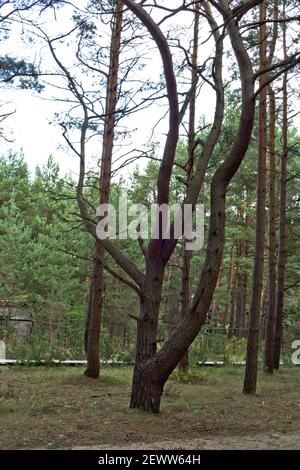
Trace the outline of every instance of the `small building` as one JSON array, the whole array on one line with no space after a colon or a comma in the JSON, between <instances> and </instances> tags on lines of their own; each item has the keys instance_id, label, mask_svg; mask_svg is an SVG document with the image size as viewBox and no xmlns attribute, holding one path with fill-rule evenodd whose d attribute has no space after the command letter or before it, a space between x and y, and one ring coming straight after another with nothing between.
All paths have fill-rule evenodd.
<instances>
[{"instance_id":1,"label":"small building","mask_svg":"<svg viewBox=\"0 0 300 470\"><path fill-rule=\"evenodd\" d=\"M6 359L6 346L4 341L2 340L0 340L0 361Z\"/></svg>"},{"instance_id":2,"label":"small building","mask_svg":"<svg viewBox=\"0 0 300 470\"><path fill-rule=\"evenodd\" d=\"M32 331L33 321L30 317L29 313L26 311L26 307L20 307L12 304L6 300L0 300L0 340L5 338L8 335L14 335L18 339L22 340L30 338Z\"/></svg>"}]
</instances>

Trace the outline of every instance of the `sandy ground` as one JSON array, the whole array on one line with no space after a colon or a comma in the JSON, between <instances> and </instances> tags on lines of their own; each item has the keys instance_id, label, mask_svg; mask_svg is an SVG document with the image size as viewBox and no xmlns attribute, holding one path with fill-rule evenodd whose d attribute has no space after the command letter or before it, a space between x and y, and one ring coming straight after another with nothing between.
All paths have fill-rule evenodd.
<instances>
[{"instance_id":1,"label":"sandy ground","mask_svg":"<svg viewBox=\"0 0 300 470\"><path fill-rule=\"evenodd\" d=\"M245 449L254 450L295 449L300 450L300 434L279 434L273 433L268 435L262 434L243 436L230 437L218 436L206 438L178 441L165 441L153 443L146 443L140 442L116 445L110 445L85 447L73 446L72 450L241 450Z\"/></svg>"}]
</instances>

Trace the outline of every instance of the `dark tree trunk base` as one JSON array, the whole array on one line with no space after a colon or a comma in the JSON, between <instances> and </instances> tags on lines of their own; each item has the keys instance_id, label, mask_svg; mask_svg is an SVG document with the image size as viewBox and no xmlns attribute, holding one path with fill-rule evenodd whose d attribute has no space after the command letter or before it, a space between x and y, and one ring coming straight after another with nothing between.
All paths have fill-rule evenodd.
<instances>
[{"instance_id":1,"label":"dark tree trunk base","mask_svg":"<svg viewBox=\"0 0 300 470\"><path fill-rule=\"evenodd\" d=\"M132 385L132 390L130 402L130 408L136 409L140 409L145 412L158 413L160 412L160 406L162 391L162 386L158 384L153 383L150 378L146 377L141 370L135 372Z\"/></svg>"},{"instance_id":2,"label":"dark tree trunk base","mask_svg":"<svg viewBox=\"0 0 300 470\"><path fill-rule=\"evenodd\" d=\"M84 375L90 378L97 379L99 378L100 372L100 368L99 366L92 369L93 370L87 369L84 371Z\"/></svg>"},{"instance_id":3,"label":"dark tree trunk base","mask_svg":"<svg viewBox=\"0 0 300 470\"><path fill-rule=\"evenodd\" d=\"M189 367L189 363L188 352L186 352L182 358L178 365L178 370L180 373L184 373L188 371Z\"/></svg>"},{"instance_id":4,"label":"dark tree trunk base","mask_svg":"<svg viewBox=\"0 0 300 470\"><path fill-rule=\"evenodd\" d=\"M243 392L243 394L248 395L256 395L256 388L255 390L253 389L245 389L244 387Z\"/></svg>"}]
</instances>

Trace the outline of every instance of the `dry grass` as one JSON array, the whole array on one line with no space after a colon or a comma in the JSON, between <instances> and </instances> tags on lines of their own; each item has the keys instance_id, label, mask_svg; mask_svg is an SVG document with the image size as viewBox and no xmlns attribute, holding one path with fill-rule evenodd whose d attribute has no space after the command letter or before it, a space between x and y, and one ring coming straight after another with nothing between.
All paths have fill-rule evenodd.
<instances>
[{"instance_id":1,"label":"dry grass","mask_svg":"<svg viewBox=\"0 0 300 470\"><path fill-rule=\"evenodd\" d=\"M295 368L283 370L271 377L260 372L258 392L256 396L244 396L241 392L243 377L243 368L221 368L203 369L199 371L200 379L192 383L181 383L171 380L166 384L161 414L156 416L128 409L132 369L128 368L111 368L103 369L101 379L96 381L83 376L83 369L56 367L58 368L34 367L29 368L3 367L0 370L0 449L47 448L51 449L120 444L124 446L137 442L177 441L212 436L239 438L260 434L280 433L278 434L300 433L300 402L299 398L300 370Z\"/></svg>"}]
</instances>

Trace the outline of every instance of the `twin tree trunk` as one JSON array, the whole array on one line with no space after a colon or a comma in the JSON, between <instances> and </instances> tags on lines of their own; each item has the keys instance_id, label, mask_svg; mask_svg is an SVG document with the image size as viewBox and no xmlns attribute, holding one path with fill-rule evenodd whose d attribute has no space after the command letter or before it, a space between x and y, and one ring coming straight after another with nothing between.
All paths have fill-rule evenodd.
<instances>
[{"instance_id":1,"label":"twin tree trunk","mask_svg":"<svg viewBox=\"0 0 300 470\"><path fill-rule=\"evenodd\" d=\"M233 143L228 155L215 171L210 184L210 223L205 260L190 308L160 350L157 350L159 314L165 267L178 242L174 237L169 240L151 239L144 253L146 261L146 273L144 274L109 240L101 241L104 248L134 281L131 285L140 295L140 315L137 321L137 346L130 406L159 413L161 396L165 383L199 332L206 318L212 301L222 262L225 239L225 220L226 194L231 180L239 168L248 149L252 134L255 111L254 75L251 61L243 42L236 17L236 12L231 10L226 0L220 0L213 5L222 16L238 65L241 83L241 110L238 129ZM140 19L156 44L162 58L169 108L169 127L157 181L157 202L159 206L169 202L170 184L179 135L179 126L186 107L179 111L177 85L171 53L168 42L159 27L143 7L143 2L138 3L132 0L125 0L116 3L122 7L123 2L128 9ZM258 187L257 236L254 278L245 383L245 391L252 392L256 384L259 315L261 302L264 247L265 173L266 147L266 104L265 73L260 78L261 91L260 96L260 117L259 136L260 144ZM222 74L223 39L209 9L209 2L199 2L204 9L216 43L216 52L213 65L213 80L217 98L214 121L207 139L202 145L202 153L195 166L195 173L189 182L185 202L195 206L206 172L209 161L220 134L224 112L224 90ZM109 191L111 157L115 119L115 107L107 107L107 119L104 134L105 157L102 165L101 180L105 173L109 175L107 187ZM264 1L260 6L260 57L261 69L266 65L266 10ZM86 211L82 197L84 174L84 155L80 162L80 175L77 191L77 198L81 214L85 216ZM112 91L111 98L106 101L115 105L117 93L116 88L107 86ZM94 229L84 216L86 228L94 235ZM91 311L87 331L93 330L89 326L93 316L100 313ZM116 60L118 70L118 54L111 54L111 61ZM277 315L278 332L283 318ZM245 5L245 10L241 9L241 16L248 11L249 5ZM95 260L100 261L103 271L103 258L96 256ZM122 22L121 7L116 15ZM111 75L117 84L117 73ZM260 2L249 1L251 7ZM94 304L91 299L89 304L91 310ZM106 199L99 198L101 202L108 199L108 191ZM92 295L98 291L91 288ZM90 340L87 333L87 348Z\"/></svg>"},{"instance_id":2,"label":"twin tree trunk","mask_svg":"<svg viewBox=\"0 0 300 470\"><path fill-rule=\"evenodd\" d=\"M103 134L103 140L100 181L99 204L107 204L109 200L111 173L112 156L114 141L114 135L116 120L116 110L118 86L118 77L121 35L123 20L123 1L117 0L113 19L110 54L110 61L107 82L105 120ZM88 306L85 336L85 345L87 360L87 367L85 373L88 377L95 378L99 377L100 367L99 348L104 289L104 271L103 262L105 250L100 241L96 240L95 244L91 283Z\"/></svg>"},{"instance_id":3,"label":"twin tree trunk","mask_svg":"<svg viewBox=\"0 0 300 470\"><path fill-rule=\"evenodd\" d=\"M157 351L157 332L161 292L165 266L174 245L174 240L151 240L148 246L146 275L141 286L141 303L140 316L137 323L137 347L130 407L158 413L160 408L160 402L164 384L199 332L205 320L210 306L222 263L225 238L225 202L228 185L238 169L248 148L252 132L255 108L253 71L251 62L243 43L236 22L223 0L220 3L220 11L224 18L239 67L242 87L242 104L239 130L228 156L215 172L211 184L211 207L210 224L205 261L191 307L178 326L159 351ZM156 41L163 59L170 106L170 125L173 116L177 130L171 125L168 135L163 160L158 179L158 204L162 203L164 198L168 199L170 176L173 164L178 136L178 123L176 115L176 105L173 100L176 84L173 68L167 43L149 15L142 9L141 5L128 0L124 0L125 4L142 20ZM222 122L222 109L219 117L212 128L212 134L216 129L219 136L219 127ZM197 169L191 184L198 178ZM219 92L220 99L224 96Z\"/></svg>"}]
</instances>

